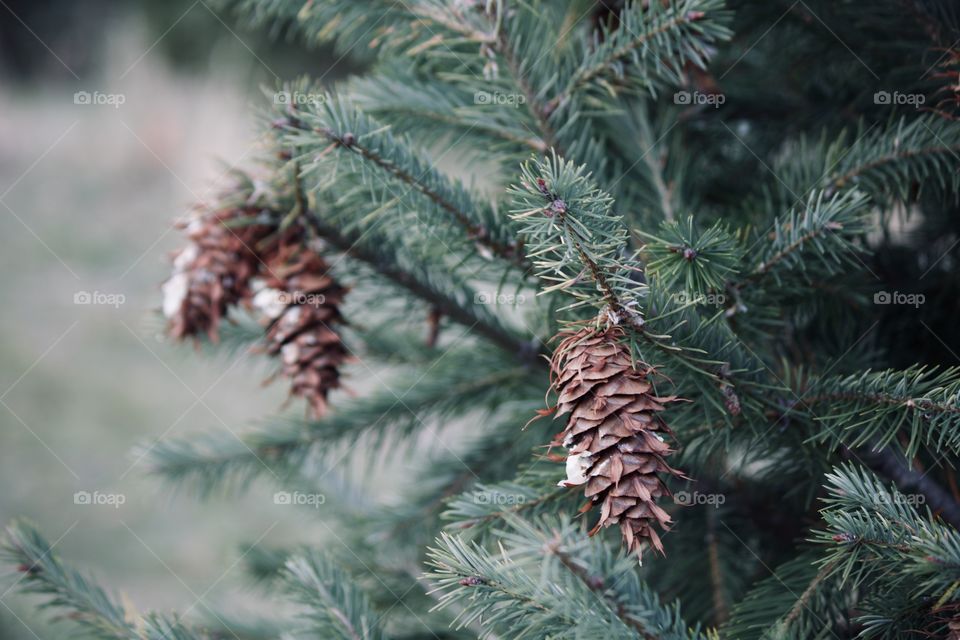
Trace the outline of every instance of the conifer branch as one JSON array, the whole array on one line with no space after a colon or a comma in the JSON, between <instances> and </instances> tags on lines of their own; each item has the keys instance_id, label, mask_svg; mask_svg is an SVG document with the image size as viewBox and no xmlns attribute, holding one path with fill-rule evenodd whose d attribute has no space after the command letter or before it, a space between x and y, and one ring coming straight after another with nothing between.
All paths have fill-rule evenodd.
<instances>
[{"instance_id":1,"label":"conifer branch","mask_svg":"<svg viewBox=\"0 0 960 640\"><path fill-rule=\"evenodd\" d=\"M843 444L852 448L869 444L878 451L894 442L899 433L906 436L905 455L912 458L924 446L938 450L960 451L960 368L941 368L911 367L904 370L865 371L857 374L810 379L799 393L805 404L816 409L818 421L823 428L811 438L816 441Z\"/></svg>"},{"instance_id":2,"label":"conifer branch","mask_svg":"<svg viewBox=\"0 0 960 640\"><path fill-rule=\"evenodd\" d=\"M455 298L429 283L427 279L417 276L411 271L400 268L398 264L389 260L381 253L374 252L359 234L349 234L329 224L317 214L308 214L309 223L319 236L347 255L366 264L389 281L428 303L452 320L489 340L507 352L515 354L523 361L539 362L537 347L533 343L522 339L499 324L475 313L476 305L463 304L463 300Z\"/></svg>"},{"instance_id":3,"label":"conifer branch","mask_svg":"<svg viewBox=\"0 0 960 640\"><path fill-rule=\"evenodd\" d=\"M930 475L912 468L907 459L902 455L889 448L876 450L862 448L857 450L856 456L876 472L893 481L899 491L905 494L913 493L923 495L927 507L955 528L960 529L960 503Z\"/></svg>"},{"instance_id":4,"label":"conifer branch","mask_svg":"<svg viewBox=\"0 0 960 640\"><path fill-rule=\"evenodd\" d=\"M520 59L511 44L505 26L506 21L501 19L495 42L497 52L501 54L506 62L511 75L522 94L528 111L532 117L547 149L553 149L562 156L564 151L559 144L557 132L550 123L550 107L541 101L539 93L535 91L525 73Z\"/></svg>"},{"instance_id":5,"label":"conifer branch","mask_svg":"<svg viewBox=\"0 0 960 640\"><path fill-rule=\"evenodd\" d=\"M682 65L689 62L701 67L706 66L708 44L728 38L730 33L725 24L727 17L721 0L682 0L678 2L661 3L633 1L619 13L617 27L604 30L604 36L596 49L586 55L581 65L572 75L554 102L561 105L591 84L613 94L617 93L614 84L619 81L653 91L660 80L676 83L680 82Z\"/></svg>"},{"instance_id":6,"label":"conifer branch","mask_svg":"<svg viewBox=\"0 0 960 640\"><path fill-rule=\"evenodd\" d=\"M214 489L233 486L243 488L253 479L267 472L281 480L296 477L308 461L316 465L341 463L349 451L361 457L364 450L351 447L361 438L374 438L397 447L419 431L427 420L441 418L469 403L476 410L494 411L510 390L528 387L532 396L536 393L539 376L531 380L528 367L504 367L506 354L498 352L489 353L472 346L442 352L418 374L415 369L392 384L396 387L375 392L353 402L342 403L337 410L321 419L305 422L296 418L275 418L267 427L246 435L240 440L231 434L211 434L205 438L163 441L144 448L141 454L147 460L150 471L173 483L187 485L208 496Z\"/></svg>"},{"instance_id":7,"label":"conifer branch","mask_svg":"<svg viewBox=\"0 0 960 640\"><path fill-rule=\"evenodd\" d=\"M100 636L125 640L209 640L207 635L195 633L176 620L157 614L140 615L126 608L88 577L61 562L51 545L32 527L24 523L15 523L8 527L0 551L0 556L18 568L12 588L26 594L39 595L43 600L42 608L61 612L63 618L71 621Z\"/></svg>"},{"instance_id":8,"label":"conifer branch","mask_svg":"<svg viewBox=\"0 0 960 640\"><path fill-rule=\"evenodd\" d=\"M359 588L353 578L339 567L333 560L312 550L304 555L290 558L285 562L284 582L299 603L307 607L308 612L304 617L308 623L308 631L331 640L387 640L381 626L382 616L373 611L368 598Z\"/></svg>"},{"instance_id":9,"label":"conifer branch","mask_svg":"<svg viewBox=\"0 0 960 640\"><path fill-rule=\"evenodd\" d=\"M410 193L420 194L431 206L423 210L423 215L436 214L428 220L417 218L417 222L428 228L432 220L444 225L459 228L460 234L450 240L481 246L496 256L526 271L526 264L522 249L516 245L513 231L498 217L489 204L479 201L458 182L442 174L422 159L422 155L405 139L395 137L383 126L346 101L330 96L320 105L307 106L314 110L298 109L286 115L283 122L285 146L295 150L307 174L315 176L322 187L330 181L330 171L321 171L319 167L338 168L337 158L342 155L350 162L359 161L361 165L355 169L362 185L366 166L374 168L385 180L384 184L396 184L396 190L387 189L395 203L403 203ZM410 202L411 208L422 208L416 202Z\"/></svg>"}]
</instances>

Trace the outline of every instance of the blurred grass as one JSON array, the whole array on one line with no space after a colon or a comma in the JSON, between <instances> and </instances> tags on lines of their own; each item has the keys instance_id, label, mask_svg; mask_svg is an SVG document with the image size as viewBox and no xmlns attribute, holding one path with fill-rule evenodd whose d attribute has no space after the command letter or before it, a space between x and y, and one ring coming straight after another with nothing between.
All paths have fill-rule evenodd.
<instances>
[{"instance_id":1,"label":"blurred grass","mask_svg":"<svg viewBox=\"0 0 960 640\"><path fill-rule=\"evenodd\" d=\"M97 36L98 57L61 55L66 65L77 59L77 80L37 41L23 46L43 61L19 72L16 81L0 83L0 235L3 239L0 286L0 452L0 523L22 515L37 523L66 559L90 570L140 608L191 609L196 617L210 616L197 597L214 606L229 601L232 611L261 600L238 588L240 545L261 538L276 543L308 540L317 516L272 504L272 488L262 486L237 499L199 503L190 495L173 495L128 455L133 445L153 439L212 429L244 430L254 418L276 411L284 397L283 384L261 390L265 369L248 361L198 357L189 346L171 346L156 335L155 322L144 321L159 304L158 284L168 275L167 253L181 242L170 223L192 203L216 190L224 169L217 159L241 164L256 155L254 114L263 102L258 85L274 85L274 72L287 77L323 56L290 59L284 51L251 51L198 5L155 47L150 47L190 3L169 3L161 12L153 2L148 16L129 9L112 13L107 2L95 4L105 12ZM64 637L69 628L48 626L28 599L5 595L0 610L0 638ZM119 508L73 504L75 491L123 493L127 501ZM80 291L122 294L126 300L120 307L74 305L74 295ZM73 104L76 90L124 94L121 107ZM51 49L67 41L52 31ZM204 46L185 46L209 33ZM48 32L40 25L31 25L42 39Z\"/></svg>"}]
</instances>

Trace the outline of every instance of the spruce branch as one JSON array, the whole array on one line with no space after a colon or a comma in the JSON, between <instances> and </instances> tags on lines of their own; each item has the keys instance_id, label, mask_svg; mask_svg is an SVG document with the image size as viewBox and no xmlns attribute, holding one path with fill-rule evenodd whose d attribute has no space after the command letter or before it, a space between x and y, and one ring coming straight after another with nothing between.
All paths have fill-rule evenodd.
<instances>
[{"instance_id":1,"label":"spruce branch","mask_svg":"<svg viewBox=\"0 0 960 640\"><path fill-rule=\"evenodd\" d=\"M480 21L472 20L453 3L424 0L370 0L361 4L350 0L316 0L305 3L301 0L222 0L250 26L258 27L274 34L297 33L311 46L332 41L343 54L358 49L354 53L363 56L365 50L372 50L378 53L411 56L443 47L445 43L462 42L483 43L491 40Z\"/></svg>"},{"instance_id":2,"label":"spruce branch","mask_svg":"<svg viewBox=\"0 0 960 640\"><path fill-rule=\"evenodd\" d=\"M749 640L774 637L786 640L803 640L807 638L843 634L842 624L847 616L844 610L846 597L829 571L824 571L816 566L817 554L810 550L802 550L799 555L775 568L772 575L762 580L734 606L730 620L720 628L721 636Z\"/></svg>"},{"instance_id":3,"label":"spruce branch","mask_svg":"<svg viewBox=\"0 0 960 640\"><path fill-rule=\"evenodd\" d=\"M587 576L595 573L607 577L603 586L572 571L554 554L543 555L543 539L553 540L558 531L545 530L543 524L513 519L511 531L502 532L498 553L490 553L477 545L443 533L429 552L431 571L427 576L440 594L441 608L458 604L465 609L458 622L482 621L489 629L489 634L504 634L509 637L543 636L555 633L580 637L637 638L639 624L644 631L642 637L668 640L701 638L698 628L689 628L680 616L678 608L666 606L635 577L635 563L596 548L601 542L587 537L578 527L561 523L561 547L577 548L576 556ZM505 608L514 611L513 615L496 615ZM622 618L617 612L617 603L623 603Z\"/></svg>"},{"instance_id":4,"label":"spruce branch","mask_svg":"<svg viewBox=\"0 0 960 640\"><path fill-rule=\"evenodd\" d=\"M317 421L304 422L294 418L275 418L264 428L238 439L231 434L211 434L202 438L163 441L144 447L141 453L148 463L150 471L173 483L191 486L204 496L221 487L243 487L266 471L282 479L297 477L307 463L315 465L340 461L360 438L374 438L382 444L390 441L396 447L420 431L427 420L440 420L459 411L466 404L477 410L492 411L509 401L509 393L521 388L528 389L530 397L535 397L541 387L536 376L531 380L529 368L507 366L506 355L498 351L489 353L473 346L453 349L440 354L419 373L414 369L392 383L395 387L377 391L357 401L341 403L337 411Z\"/></svg>"},{"instance_id":5,"label":"spruce branch","mask_svg":"<svg viewBox=\"0 0 960 640\"><path fill-rule=\"evenodd\" d=\"M893 481L899 491L905 494L912 493L924 496L926 506L946 522L950 523L954 528L960 529L960 503L930 475L912 468L907 458L903 455L889 448L881 449L876 447L872 449L862 448L856 451L857 458L876 472Z\"/></svg>"},{"instance_id":6,"label":"spruce branch","mask_svg":"<svg viewBox=\"0 0 960 640\"><path fill-rule=\"evenodd\" d=\"M614 325L622 322L642 328L637 296L643 290L632 276L640 267L622 258L627 245L627 231L619 217L611 212L612 198L593 183L583 166L576 166L553 153L548 159L529 162L523 165L520 185L511 188L515 208L510 215L521 225L520 230L539 278L544 281L544 294L559 290L571 294L577 301L565 308L572 309L587 305L606 310Z\"/></svg>"},{"instance_id":7,"label":"spruce branch","mask_svg":"<svg viewBox=\"0 0 960 640\"><path fill-rule=\"evenodd\" d=\"M811 378L799 392L805 404L816 410L817 420L822 428L810 438L815 441L854 448L869 445L877 451L893 443L899 434L906 434L905 455L912 458L923 446L935 451L960 452L960 369L954 367L942 369L916 366L903 370L866 371L845 376L833 376L826 378Z\"/></svg>"},{"instance_id":8,"label":"spruce branch","mask_svg":"<svg viewBox=\"0 0 960 640\"><path fill-rule=\"evenodd\" d=\"M193 632L178 621L158 614L140 615L126 608L90 578L62 562L44 537L34 528L26 523L16 522L8 527L0 551L0 556L18 568L13 588L22 593L37 595L44 599L41 608L59 612L56 618L74 622L99 636L127 640L205 640L207 635Z\"/></svg>"},{"instance_id":9,"label":"spruce branch","mask_svg":"<svg viewBox=\"0 0 960 640\"><path fill-rule=\"evenodd\" d=\"M597 562L602 545L583 543L582 532L568 521L534 523L515 516L508 516L505 520L512 531L504 533L504 539L517 541L517 546L533 545L538 543L547 561L553 557L588 589L597 594L598 598L627 625L635 629L638 634L646 640L655 640L660 637L653 629L649 628L642 617L636 617L627 602L623 601L623 586L616 579L611 580L609 568L600 566L603 561L610 561L609 557L602 558L601 562Z\"/></svg>"},{"instance_id":10,"label":"spruce branch","mask_svg":"<svg viewBox=\"0 0 960 640\"><path fill-rule=\"evenodd\" d=\"M446 227L458 227L461 233L457 237L449 236L451 242L471 243L523 269L526 265L522 249L516 245L513 232L489 205L468 192L460 183L444 175L423 159L423 154L406 139L393 136L385 126L375 121L347 100L328 94L321 104L293 110L285 116L282 126L285 133L283 145L295 150L307 176L314 176L318 186L336 189L336 184L330 184L331 176L345 169L340 159L346 160L346 168L362 184L370 186L368 170L373 168L385 185L395 185L387 190L391 207L403 204L429 218L415 218L427 231L433 223ZM421 199L411 198L418 193Z\"/></svg>"},{"instance_id":11,"label":"spruce branch","mask_svg":"<svg viewBox=\"0 0 960 640\"><path fill-rule=\"evenodd\" d=\"M494 45L495 49L505 60L510 74L523 96L527 110L535 122L537 130L545 143L546 147L562 154L562 148L559 144L558 133L550 122L551 107L542 100L539 92L533 86L528 76L528 71L525 67L525 58L520 55L511 39L507 26L511 22L498 15L497 20L497 30Z\"/></svg>"},{"instance_id":12,"label":"spruce branch","mask_svg":"<svg viewBox=\"0 0 960 640\"><path fill-rule=\"evenodd\" d=\"M725 225L719 222L704 230L697 229L693 216L688 216L685 220L665 222L656 236L639 230L639 235L647 241L641 252L645 259L647 277L657 279L661 287L670 290L681 289L691 297L704 296L712 292L723 292L727 282L735 277L740 268L744 251Z\"/></svg>"},{"instance_id":13,"label":"spruce branch","mask_svg":"<svg viewBox=\"0 0 960 640\"><path fill-rule=\"evenodd\" d=\"M307 624L307 631L332 640L384 640L388 637L381 628L382 616L372 610L369 599L356 584L353 578L331 559L315 551L309 551L304 555L296 556L286 560L283 581L297 602L307 607L307 612L303 617Z\"/></svg>"},{"instance_id":14,"label":"spruce branch","mask_svg":"<svg viewBox=\"0 0 960 640\"><path fill-rule=\"evenodd\" d=\"M903 117L884 125L863 123L852 133L845 131L827 138L826 133L817 140L802 138L784 146L779 158L772 166L777 178L770 206L785 206L820 190L829 198L839 192L854 189L867 194L874 205L885 205L891 202L915 202L925 192L955 193L960 186L960 176L955 170L956 159L960 151L960 132L951 123L933 115L924 115L911 119Z\"/></svg>"},{"instance_id":15,"label":"spruce branch","mask_svg":"<svg viewBox=\"0 0 960 640\"><path fill-rule=\"evenodd\" d=\"M588 89L615 97L622 87L633 92L644 90L654 94L662 84L682 84L683 68L688 63L704 69L710 55L711 46L730 37L731 33L726 25L731 14L723 9L724 0L681 0L667 3L633 1L621 10L615 27L604 27L598 43L584 54L581 64L570 77L561 91L554 99L554 104L564 104L573 96Z\"/></svg>"},{"instance_id":16,"label":"spruce branch","mask_svg":"<svg viewBox=\"0 0 960 640\"><path fill-rule=\"evenodd\" d=\"M382 251L375 251L369 237L365 238L360 234L346 232L326 222L322 216L314 213L308 215L309 223L319 236L350 257L370 266L374 271L402 289L423 300L452 320L489 340L507 352L515 354L522 362L539 362L538 351L534 343L523 339L507 329L495 319L478 311L478 305L469 304L469 300L476 300L476 294L469 290L460 296L441 285L438 278L429 273L416 273L415 267L403 268L398 260L392 260Z\"/></svg>"},{"instance_id":17,"label":"spruce branch","mask_svg":"<svg viewBox=\"0 0 960 640\"><path fill-rule=\"evenodd\" d=\"M549 148L544 141L501 109L484 109L476 103L476 94L457 83L445 83L439 86L429 78L401 67L359 79L350 84L349 93L361 109L379 119L391 122L393 126L413 136L436 136L438 130L448 129L460 140L469 135L483 151L479 155L485 159L499 151L498 146L506 145L510 150L544 153ZM505 160L512 161L517 153L507 153Z\"/></svg>"},{"instance_id":18,"label":"spruce branch","mask_svg":"<svg viewBox=\"0 0 960 640\"><path fill-rule=\"evenodd\" d=\"M807 201L784 216L777 219L760 248L754 250L760 258L748 275L747 280L755 280L770 274L779 285L783 282L784 274L812 279L811 270L818 276L834 274L845 266L856 265L852 256L861 250L855 242L864 231L868 200L866 195L854 190L828 197L821 191L810 193Z\"/></svg>"},{"instance_id":19,"label":"spruce branch","mask_svg":"<svg viewBox=\"0 0 960 640\"><path fill-rule=\"evenodd\" d=\"M293 178L280 184L269 194L257 194L254 180L242 173L235 189L227 194L226 198L255 204L271 216L286 219L292 216L336 250L365 265L392 285L422 301L457 323L526 362L540 362L534 342L525 340L504 325L481 305L469 303L477 300L477 294L468 284L445 277L443 269L409 255L404 248L393 243L377 229L353 229L350 221L355 217L354 212L344 210L345 206L329 200L320 207L319 198L307 193L295 162Z\"/></svg>"},{"instance_id":20,"label":"spruce branch","mask_svg":"<svg viewBox=\"0 0 960 640\"><path fill-rule=\"evenodd\" d=\"M960 534L957 529L931 518L927 509L922 512L917 506L920 501L895 489L887 489L872 473L861 467L848 464L837 468L827 476L828 497L824 499L825 507L821 513L827 526L825 530L815 532L815 540L827 551L819 563L832 565L831 573L850 586L886 584L894 585L905 580L911 586L914 598L942 597L960 577Z\"/></svg>"}]
</instances>

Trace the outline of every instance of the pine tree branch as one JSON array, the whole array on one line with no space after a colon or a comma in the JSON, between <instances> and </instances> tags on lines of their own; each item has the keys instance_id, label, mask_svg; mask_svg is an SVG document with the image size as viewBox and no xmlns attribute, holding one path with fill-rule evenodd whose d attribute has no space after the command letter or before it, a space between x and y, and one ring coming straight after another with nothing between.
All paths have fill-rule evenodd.
<instances>
[{"instance_id":1,"label":"pine tree branch","mask_svg":"<svg viewBox=\"0 0 960 640\"><path fill-rule=\"evenodd\" d=\"M677 13L664 20L648 19L644 25L646 30L639 33L632 32L628 27L619 26L617 35L626 34L617 42L601 51L600 55L589 60L586 66L582 67L570 78L565 89L555 99L558 104L568 99L575 93L602 76L607 75L615 65L629 61L637 50L643 49L660 36L683 26L692 25L706 18L702 10L689 10L681 14ZM634 8L641 3L635 3Z\"/></svg>"},{"instance_id":2,"label":"pine tree branch","mask_svg":"<svg viewBox=\"0 0 960 640\"><path fill-rule=\"evenodd\" d=\"M426 285L421 279L385 260L382 256L369 249L362 241L361 236L346 233L327 223L316 213L308 213L307 218L308 222L318 234L333 246L347 255L368 265L381 275L391 282L429 303L432 307L440 310L443 315L494 343L506 352L515 354L521 361L529 363L542 363L543 359L539 357L540 351L534 342L524 340L497 324L493 324L474 313L468 305Z\"/></svg>"},{"instance_id":3,"label":"pine tree branch","mask_svg":"<svg viewBox=\"0 0 960 640\"><path fill-rule=\"evenodd\" d=\"M865 371L847 376L832 376L825 379L813 378L806 381L803 389L794 390L807 406L818 408L817 419L823 429L813 436L815 441L843 444L853 448L869 444L871 449L883 449L900 434L906 434L905 455L913 458L923 445L933 450L960 451L960 368L941 369L915 366L902 370Z\"/></svg>"},{"instance_id":4,"label":"pine tree branch","mask_svg":"<svg viewBox=\"0 0 960 640\"><path fill-rule=\"evenodd\" d=\"M534 120L545 145L546 149L553 149L562 156L564 151L559 145L557 132L549 122L550 108L541 102L538 92L532 87L523 70L521 62L511 45L505 26L506 20L501 19L495 42L496 49L503 57L513 78L525 99L526 108Z\"/></svg>"},{"instance_id":5,"label":"pine tree branch","mask_svg":"<svg viewBox=\"0 0 960 640\"><path fill-rule=\"evenodd\" d=\"M853 242L865 227L864 219L869 201L865 194L852 190L829 197L822 191L813 191L801 207L777 219L771 233L773 240L756 252L763 258L747 276L746 280L755 281L781 268L787 270L796 268L801 274L818 265L823 265L827 274L852 261L847 255L859 250Z\"/></svg>"},{"instance_id":6,"label":"pine tree branch","mask_svg":"<svg viewBox=\"0 0 960 640\"><path fill-rule=\"evenodd\" d=\"M520 230L528 247L529 255L533 258L537 276L544 281L544 292L560 290L570 293L579 301L569 308L587 304L607 310L615 323L623 322L639 328L643 325L633 296L639 285L627 276L634 270L622 258L627 242L627 231L620 217L611 213L612 198L593 184L582 165L578 167L554 153L549 159L525 164L520 185L511 189L516 208L512 213L512 218L523 225Z\"/></svg>"},{"instance_id":7,"label":"pine tree branch","mask_svg":"<svg viewBox=\"0 0 960 640\"><path fill-rule=\"evenodd\" d=\"M64 611L62 616L101 636L123 640L209 640L205 634L195 633L176 620L157 614L149 613L142 616L126 608L90 578L61 562L50 545L35 528L18 522L8 527L0 552L3 557L17 567L17 577L11 588L27 594L40 595L44 600L40 608Z\"/></svg>"},{"instance_id":8,"label":"pine tree branch","mask_svg":"<svg viewBox=\"0 0 960 640\"><path fill-rule=\"evenodd\" d=\"M794 604L783 618L778 622L777 626L778 632L782 633L788 629L804 611L810 609L810 601L821 585L832 573L836 565L836 562L827 562L822 566L806 588L797 599Z\"/></svg>"},{"instance_id":9,"label":"pine tree branch","mask_svg":"<svg viewBox=\"0 0 960 640\"><path fill-rule=\"evenodd\" d=\"M307 612L304 616L309 624L310 631L330 640L387 640L381 626L382 616L373 611L368 598L358 587L354 578L337 565L332 559L312 551L304 555L288 559L285 566L284 582L299 603L307 607Z\"/></svg>"},{"instance_id":10,"label":"pine tree branch","mask_svg":"<svg viewBox=\"0 0 960 640\"><path fill-rule=\"evenodd\" d=\"M385 156L377 149L371 145L366 145L351 133L340 133L328 128L313 129L336 147L346 149L357 154L399 181L422 194L451 216L466 232L470 239L490 249L493 254L510 261L525 270L529 267L519 246L500 242L490 236L489 230L479 223L474 222L472 215L453 202L447 195L421 179L422 176L416 176Z\"/></svg>"},{"instance_id":11,"label":"pine tree branch","mask_svg":"<svg viewBox=\"0 0 960 640\"><path fill-rule=\"evenodd\" d=\"M287 481L301 477L307 467L327 472L347 464L357 467L372 459L368 456L388 446L397 451L410 444L431 419L442 423L445 417L464 414L466 407L480 415L491 414L516 398L512 394L533 398L539 394L545 379L541 372L534 376L528 366L510 366L512 355L484 345L467 345L437 354L431 362L407 370L383 388L356 400L340 403L337 410L318 420L304 421L298 417L275 418L261 428L238 439L234 434L211 433L206 436L160 441L142 449L150 472L176 485L187 485L205 497L218 488L244 488L254 479L267 473L274 480ZM374 443L371 447L356 446L359 441Z\"/></svg>"},{"instance_id":12,"label":"pine tree branch","mask_svg":"<svg viewBox=\"0 0 960 640\"><path fill-rule=\"evenodd\" d=\"M626 607L615 599L606 588L601 578L591 575L581 566L576 562L572 556L562 550L562 539L558 533L553 539L544 545L545 552L555 556L563 566L567 569L592 591L598 594L625 624L633 628L646 640L658 640L659 636L651 633L641 621L631 616Z\"/></svg>"},{"instance_id":13,"label":"pine tree branch","mask_svg":"<svg viewBox=\"0 0 960 640\"><path fill-rule=\"evenodd\" d=\"M274 125L280 132L280 143L304 169L303 178L313 180L309 190L369 211L371 200L376 207L367 217L381 216L379 221L394 243L400 238L415 239L421 246L439 241L445 246L461 249L470 257L499 257L524 272L528 266L510 221L499 215L492 203L468 190L461 182L439 171L425 156L424 151L404 136L395 136L383 125L370 117L346 98L323 93L325 99L304 105L288 105ZM363 222L369 228L369 221L359 221L355 215L352 222ZM391 217L383 216L387 212L396 212Z\"/></svg>"},{"instance_id":14,"label":"pine tree branch","mask_svg":"<svg viewBox=\"0 0 960 640\"><path fill-rule=\"evenodd\" d=\"M635 92L644 90L655 94L658 87L665 83L679 84L683 79L683 68L688 64L704 68L710 55L710 46L729 38L731 33L726 26L728 15L721 0L679 0L666 3L632 1L620 11L615 26L602 28L602 37L584 52L581 64L565 83L563 88L549 104L562 105L593 88L600 95L616 95L624 88Z\"/></svg>"},{"instance_id":15,"label":"pine tree branch","mask_svg":"<svg viewBox=\"0 0 960 640\"><path fill-rule=\"evenodd\" d=\"M706 539L709 563L711 590L714 618L714 622L718 627L728 620L729 614L725 595L724 579L716 535L716 509L707 509L707 526Z\"/></svg>"},{"instance_id":16,"label":"pine tree branch","mask_svg":"<svg viewBox=\"0 0 960 640\"><path fill-rule=\"evenodd\" d=\"M895 483L898 489L904 494L919 493L925 497L925 504L953 527L960 529L960 505L948 491L937 483L929 474L913 469L905 457L888 448L877 450L864 447L856 450L855 455L872 469Z\"/></svg>"}]
</instances>

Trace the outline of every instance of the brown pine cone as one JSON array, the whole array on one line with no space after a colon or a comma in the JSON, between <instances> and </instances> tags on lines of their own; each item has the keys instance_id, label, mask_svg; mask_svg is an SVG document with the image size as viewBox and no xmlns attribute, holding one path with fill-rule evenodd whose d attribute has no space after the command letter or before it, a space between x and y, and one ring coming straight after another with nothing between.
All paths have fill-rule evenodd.
<instances>
[{"instance_id":1,"label":"brown pine cone","mask_svg":"<svg viewBox=\"0 0 960 640\"><path fill-rule=\"evenodd\" d=\"M571 414L562 435L562 445L568 449L566 465L567 477L560 486L585 485L585 494L590 500L581 511L587 511L595 505L601 506L600 519L589 534L594 535L599 528L619 524L627 549L640 555L642 543L647 541L662 554L663 548L654 524L667 531L671 518L657 503L658 498L669 494L659 474L683 477L681 473L667 465L664 458L672 452L661 434L673 435L659 414L675 397L657 397L651 394L653 367L632 360L621 329L615 326L600 332L589 328L566 333L551 362L554 389L559 393L557 415Z\"/></svg>"},{"instance_id":2,"label":"brown pine cone","mask_svg":"<svg viewBox=\"0 0 960 640\"><path fill-rule=\"evenodd\" d=\"M948 633L947 640L960 640L960 620L954 620L948 623Z\"/></svg>"},{"instance_id":3,"label":"brown pine cone","mask_svg":"<svg viewBox=\"0 0 960 640\"><path fill-rule=\"evenodd\" d=\"M241 208L212 211L179 226L186 231L191 243L175 255L173 275L163 284L163 313L169 320L168 332L171 336L178 339L206 334L214 342L218 341L219 324L230 308L250 296L250 279L256 274L260 263L255 247L273 231L272 226L259 223L247 224L232 224L243 218L255 218L259 213L257 209Z\"/></svg>"},{"instance_id":4,"label":"brown pine cone","mask_svg":"<svg viewBox=\"0 0 960 640\"><path fill-rule=\"evenodd\" d=\"M328 391L339 386L339 368L348 358L348 352L335 328L343 322L339 308L346 290L334 280L324 259L300 241L284 244L267 259L263 280L257 283L257 291L253 299L253 306L264 314L268 321L265 352L281 359L280 373L291 380L290 395L306 398L312 417L320 417L326 412Z\"/></svg>"}]
</instances>

